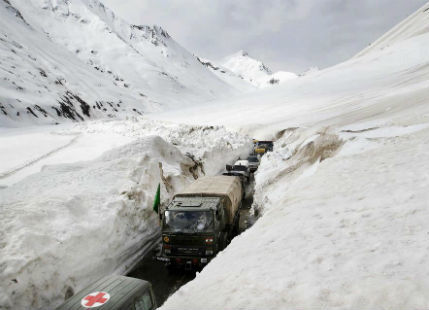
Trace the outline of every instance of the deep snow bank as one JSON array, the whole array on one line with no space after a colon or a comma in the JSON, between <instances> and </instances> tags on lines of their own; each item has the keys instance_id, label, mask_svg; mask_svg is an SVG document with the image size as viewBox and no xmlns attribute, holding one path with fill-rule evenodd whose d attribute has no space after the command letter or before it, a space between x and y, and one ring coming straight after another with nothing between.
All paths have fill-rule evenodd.
<instances>
[{"instance_id":1,"label":"deep snow bank","mask_svg":"<svg viewBox=\"0 0 429 310\"><path fill-rule=\"evenodd\" d=\"M222 168L226 160L245 154L251 144L250 138L231 133L220 127L207 127L167 125L135 119L133 121L85 123L70 127L53 127L52 131L79 134L83 137L81 143L64 150L64 162L74 161L69 154L75 154L74 163L58 164L58 158L54 160L56 165L42 166L42 171L28 176L14 185L0 190L0 309L49 309L60 303L65 295L77 290L97 278L110 273L122 273L132 267L153 242L153 238L158 236L158 220L151 207L157 184L161 182L161 197L164 201L197 175L215 173ZM113 140L125 139L130 142L91 160L81 161L85 158L91 158L98 152L93 147L85 145L84 141L96 142L94 138L103 134L111 135ZM98 144L102 149L107 141L103 139ZM162 162L162 178L158 163ZM15 138L27 139L25 134Z\"/></svg>"},{"instance_id":2,"label":"deep snow bank","mask_svg":"<svg viewBox=\"0 0 429 310\"><path fill-rule=\"evenodd\" d=\"M190 175L188 168L194 164L176 148L158 137L148 137L111 151L94 161L46 167L42 171L7 189L2 190L0 201L0 225L3 245L1 249L1 293L0 304L6 309L21 309L50 307L62 300L69 288L78 289L92 280L104 274L123 272L135 262L150 243L150 238L157 234L157 218L150 206L156 185L160 180L158 162L163 162L164 177L171 179L172 183L183 183Z\"/></svg>"},{"instance_id":3,"label":"deep snow bank","mask_svg":"<svg viewBox=\"0 0 429 310\"><path fill-rule=\"evenodd\" d=\"M189 153L197 160L203 163L205 171L209 174L214 174L224 168L224 163L234 160L237 156L243 156L249 153L251 145L250 138L227 130L220 126L195 126L171 124L137 118L131 118L127 121L98 121L55 126L42 126L30 128L0 129L0 187L9 186L40 170L43 166L64 163L72 163L84 160L91 160L97 158L104 152L131 142L135 139L144 137L148 135L159 135L168 142L180 147L183 154Z\"/></svg>"},{"instance_id":4,"label":"deep snow bank","mask_svg":"<svg viewBox=\"0 0 429 310\"><path fill-rule=\"evenodd\" d=\"M275 152L264 158L257 176L256 205L263 206L263 215L253 227L235 239L228 248L209 264L197 278L183 287L165 303L162 309L296 309L328 308L333 309L423 309L429 307L427 271L427 221L429 214L427 207L429 179L427 171L429 167L429 124L368 129L363 123L359 129L349 127L327 132L293 132L277 143Z\"/></svg>"}]
</instances>

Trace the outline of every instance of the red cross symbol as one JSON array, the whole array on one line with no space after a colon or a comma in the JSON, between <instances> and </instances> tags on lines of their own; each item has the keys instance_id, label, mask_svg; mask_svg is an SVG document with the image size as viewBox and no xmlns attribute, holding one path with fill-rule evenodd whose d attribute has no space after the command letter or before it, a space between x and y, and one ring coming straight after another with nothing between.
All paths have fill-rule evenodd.
<instances>
[{"instance_id":1,"label":"red cross symbol","mask_svg":"<svg viewBox=\"0 0 429 310\"><path fill-rule=\"evenodd\" d=\"M98 307L104 304L110 299L110 295L108 293L104 292L94 292L89 294L81 300L81 305L86 308L91 308Z\"/></svg>"}]
</instances>

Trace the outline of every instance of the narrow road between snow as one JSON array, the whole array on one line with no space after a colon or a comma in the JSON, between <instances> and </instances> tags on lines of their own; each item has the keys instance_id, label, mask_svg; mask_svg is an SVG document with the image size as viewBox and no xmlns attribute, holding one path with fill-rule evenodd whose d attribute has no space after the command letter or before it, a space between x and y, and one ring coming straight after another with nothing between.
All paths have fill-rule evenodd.
<instances>
[{"instance_id":1,"label":"narrow road between snow","mask_svg":"<svg viewBox=\"0 0 429 310\"><path fill-rule=\"evenodd\" d=\"M134 269L127 274L128 276L145 280L151 282L157 301L159 307L175 292L182 286L195 278L195 271L177 270L168 270L164 264L164 262L156 260L156 256L158 249L159 243L156 244ZM250 211L253 201L254 181L253 174L250 182L246 187L246 195L242 203L242 206L240 210L240 218L239 229L241 233L253 225L256 219Z\"/></svg>"}]
</instances>

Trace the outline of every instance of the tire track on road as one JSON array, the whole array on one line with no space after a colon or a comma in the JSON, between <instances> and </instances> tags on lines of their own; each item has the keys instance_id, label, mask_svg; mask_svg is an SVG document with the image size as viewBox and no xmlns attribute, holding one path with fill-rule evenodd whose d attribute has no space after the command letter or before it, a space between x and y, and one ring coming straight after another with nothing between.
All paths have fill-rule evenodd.
<instances>
[{"instance_id":1,"label":"tire track on road","mask_svg":"<svg viewBox=\"0 0 429 310\"><path fill-rule=\"evenodd\" d=\"M56 148L51 151L40 156L35 159L30 161L23 165L8 171L1 173L0 174L0 180L9 177L14 174L24 169L29 167L42 160L47 158L52 155L61 151L71 146L72 145L80 138L81 134L79 134L71 140L66 144L57 148Z\"/></svg>"}]
</instances>

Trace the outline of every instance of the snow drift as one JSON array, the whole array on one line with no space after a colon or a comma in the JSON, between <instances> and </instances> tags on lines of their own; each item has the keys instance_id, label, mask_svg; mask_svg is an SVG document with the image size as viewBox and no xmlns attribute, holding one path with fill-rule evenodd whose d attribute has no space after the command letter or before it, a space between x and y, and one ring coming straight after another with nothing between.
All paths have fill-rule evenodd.
<instances>
[{"instance_id":1,"label":"snow drift","mask_svg":"<svg viewBox=\"0 0 429 310\"><path fill-rule=\"evenodd\" d=\"M190 176L189 168L194 164L177 149L158 137L148 137L107 153L95 161L47 167L40 173L28 177L18 185L1 191L1 229L3 244L1 258L1 279L2 285L0 303L3 309L22 309L51 307L63 299L68 290L75 291L101 275L113 273L122 273L129 269L151 244L151 238L157 235L157 218L151 209L152 193L160 180L158 162L163 162L164 176L175 183L182 183Z\"/></svg>"}]
</instances>

